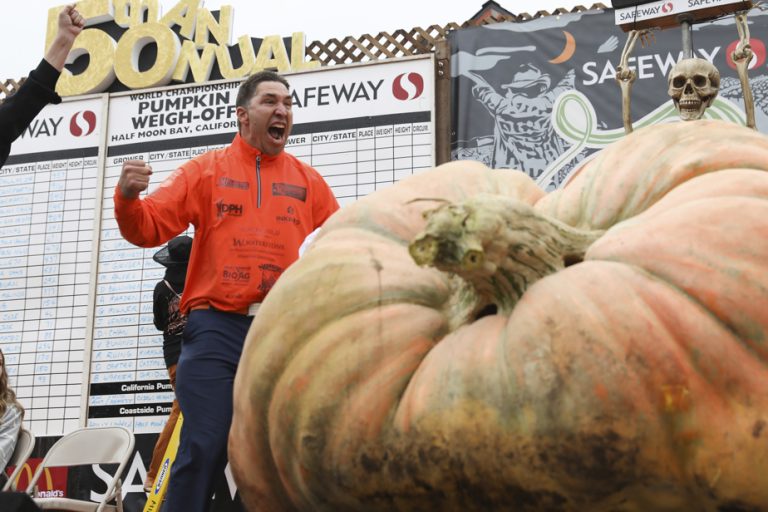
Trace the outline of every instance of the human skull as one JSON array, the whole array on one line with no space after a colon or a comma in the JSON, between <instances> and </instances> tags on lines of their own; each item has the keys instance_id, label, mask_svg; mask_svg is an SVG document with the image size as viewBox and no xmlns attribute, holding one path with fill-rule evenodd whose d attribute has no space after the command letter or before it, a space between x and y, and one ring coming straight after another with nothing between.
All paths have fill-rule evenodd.
<instances>
[{"instance_id":1,"label":"human skull","mask_svg":"<svg viewBox=\"0 0 768 512\"><path fill-rule=\"evenodd\" d=\"M700 119L717 96L720 85L720 74L716 67L707 60L698 58L681 59L671 71L668 80L669 87L668 93L672 98L681 118L686 121Z\"/></svg>"}]
</instances>

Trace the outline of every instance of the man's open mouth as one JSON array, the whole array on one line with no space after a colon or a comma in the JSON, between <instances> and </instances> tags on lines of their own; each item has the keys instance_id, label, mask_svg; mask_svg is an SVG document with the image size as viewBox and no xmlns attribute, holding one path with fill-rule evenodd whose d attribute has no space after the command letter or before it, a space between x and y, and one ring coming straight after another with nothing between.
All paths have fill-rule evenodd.
<instances>
[{"instance_id":1,"label":"man's open mouth","mask_svg":"<svg viewBox=\"0 0 768 512\"><path fill-rule=\"evenodd\" d=\"M273 138L277 140L282 140L285 133L285 127L283 126L271 126L268 128L268 132L271 136Z\"/></svg>"}]
</instances>

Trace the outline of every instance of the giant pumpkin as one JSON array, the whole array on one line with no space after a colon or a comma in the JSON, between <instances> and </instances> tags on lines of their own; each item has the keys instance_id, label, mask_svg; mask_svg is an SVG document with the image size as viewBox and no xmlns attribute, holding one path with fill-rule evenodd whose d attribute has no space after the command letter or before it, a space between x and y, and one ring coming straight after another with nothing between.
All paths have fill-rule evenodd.
<instances>
[{"instance_id":1,"label":"giant pumpkin","mask_svg":"<svg viewBox=\"0 0 768 512\"><path fill-rule=\"evenodd\" d=\"M230 459L243 501L253 511L550 511L768 511L768 172L768 137L725 122L695 121L639 129L586 163L565 189L545 196L523 173L488 169L474 162L453 162L405 180L342 209L328 221L307 253L282 276L263 304L250 329L235 383L235 413L229 443Z\"/></svg>"}]
</instances>

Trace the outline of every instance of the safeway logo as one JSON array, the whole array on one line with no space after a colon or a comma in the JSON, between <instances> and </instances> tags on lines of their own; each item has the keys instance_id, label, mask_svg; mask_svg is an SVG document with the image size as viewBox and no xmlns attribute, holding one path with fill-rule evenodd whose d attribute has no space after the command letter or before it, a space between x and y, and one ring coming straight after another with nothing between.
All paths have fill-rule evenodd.
<instances>
[{"instance_id":1,"label":"safeway logo","mask_svg":"<svg viewBox=\"0 0 768 512\"><path fill-rule=\"evenodd\" d=\"M96 124L96 116L94 112L89 110L76 112L70 119L70 131L73 136L78 137L84 137L90 135L95 130Z\"/></svg>"},{"instance_id":2,"label":"safeway logo","mask_svg":"<svg viewBox=\"0 0 768 512\"><path fill-rule=\"evenodd\" d=\"M392 91L395 98L402 101L411 100L420 97L424 89L424 79L419 73L412 72L408 73L403 73L395 77L392 84Z\"/></svg>"},{"instance_id":3,"label":"safeway logo","mask_svg":"<svg viewBox=\"0 0 768 512\"><path fill-rule=\"evenodd\" d=\"M673 11L674 9L674 5L671 3L673 2L668 2L664 4L661 9L663 13L669 13Z\"/></svg>"}]
</instances>

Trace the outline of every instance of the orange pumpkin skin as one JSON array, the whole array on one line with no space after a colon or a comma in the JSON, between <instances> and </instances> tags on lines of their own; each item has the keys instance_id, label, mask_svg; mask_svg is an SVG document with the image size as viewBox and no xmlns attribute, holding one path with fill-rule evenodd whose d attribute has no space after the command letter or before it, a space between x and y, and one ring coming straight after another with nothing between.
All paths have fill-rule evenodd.
<instances>
[{"instance_id":1,"label":"orange pumpkin skin","mask_svg":"<svg viewBox=\"0 0 768 512\"><path fill-rule=\"evenodd\" d=\"M545 196L522 173L489 170L474 162L454 162L406 180L341 210L328 222L308 253L285 273L267 297L249 333L235 384L235 413L230 438L230 460L244 503L254 510L385 510L641 510L768 510L768 202L768 138L724 122L698 121L639 129L589 162L565 190ZM552 273L529 285L511 310L473 320L471 295L456 276L414 263L407 246L428 225L421 215L443 200L458 202L481 192L510 197L576 227L606 231L585 251L584 261Z\"/></svg>"}]
</instances>

